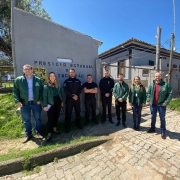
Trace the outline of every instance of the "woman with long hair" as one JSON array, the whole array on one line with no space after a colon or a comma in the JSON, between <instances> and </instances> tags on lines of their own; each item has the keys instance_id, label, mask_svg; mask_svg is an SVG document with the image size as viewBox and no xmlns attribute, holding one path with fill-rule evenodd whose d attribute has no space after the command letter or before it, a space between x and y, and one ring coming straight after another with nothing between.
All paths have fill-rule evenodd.
<instances>
[{"instance_id":1,"label":"woman with long hair","mask_svg":"<svg viewBox=\"0 0 180 180\"><path fill-rule=\"evenodd\" d=\"M54 72L50 72L48 76L48 79L47 84L44 85L43 94L43 107L44 111L47 111L48 120L47 125L48 135L46 139L47 142L51 140L52 136L52 132L53 133L57 135L61 133L57 130L58 121L60 113L61 108L63 105L63 99L62 90L59 83L57 78Z\"/></svg>"},{"instance_id":2,"label":"woman with long hair","mask_svg":"<svg viewBox=\"0 0 180 180\"><path fill-rule=\"evenodd\" d=\"M146 101L146 91L145 87L141 84L140 79L139 75L138 77L137 75L134 79L134 81L129 90L129 105L132 106L133 114L133 120L134 124L133 128L134 130L138 130L138 131L140 130L141 116L142 107L145 105Z\"/></svg>"}]
</instances>

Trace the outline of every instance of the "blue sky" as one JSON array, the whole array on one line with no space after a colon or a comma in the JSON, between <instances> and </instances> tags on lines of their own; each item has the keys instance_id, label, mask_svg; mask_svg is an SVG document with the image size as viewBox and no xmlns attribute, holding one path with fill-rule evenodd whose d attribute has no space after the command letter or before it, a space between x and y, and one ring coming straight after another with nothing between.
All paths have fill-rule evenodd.
<instances>
[{"instance_id":1,"label":"blue sky","mask_svg":"<svg viewBox=\"0 0 180 180\"><path fill-rule=\"evenodd\" d=\"M124 42L129 39L133 37L151 44L156 45L157 26L162 26L161 45L166 48L170 50L170 43L171 33L174 32L174 23L173 4L173 0L50 0L42 0L42 6L48 13L51 17L52 21L72 29L90 36L103 42L103 43L99 48L99 53L101 53ZM176 30L175 43L176 51L180 53L180 0L175 0L176 10Z\"/></svg>"}]
</instances>

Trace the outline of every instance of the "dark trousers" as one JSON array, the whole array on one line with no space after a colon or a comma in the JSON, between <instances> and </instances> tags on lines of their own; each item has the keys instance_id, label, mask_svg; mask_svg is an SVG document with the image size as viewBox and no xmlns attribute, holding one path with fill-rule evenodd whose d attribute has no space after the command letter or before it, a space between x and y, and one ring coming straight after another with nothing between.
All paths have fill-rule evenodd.
<instances>
[{"instance_id":1,"label":"dark trousers","mask_svg":"<svg viewBox=\"0 0 180 180\"><path fill-rule=\"evenodd\" d=\"M76 124L80 124L81 120L80 111L80 100L68 100L66 101L66 105L65 120L65 128L70 128L70 125L72 113L73 108L73 106L75 111L76 117Z\"/></svg>"},{"instance_id":2,"label":"dark trousers","mask_svg":"<svg viewBox=\"0 0 180 180\"><path fill-rule=\"evenodd\" d=\"M59 115L60 115L61 105L62 101L60 100L59 96L54 96L54 106L53 104L47 112L48 119L47 126L48 133L51 133L53 131L53 127L57 127L58 123Z\"/></svg>"},{"instance_id":3,"label":"dark trousers","mask_svg":"<svg viewBox=\"0 0 180 180\"><path fill-rule=\"evenodd\" d=\"M120 102L117 100L115 100L115 104L116 110L117 120L120 121L121 120L120 113L120 107L122 111L122 122L126 122L126 103L127 105L126 101Z\"/></svg>"},{"instance_id":4,"label":"dark trousers","mask_svg":"<svg viewBox=\"0 0 180 180\"><path fill-rule=\"evenodd\" d=\"M95 120L96 118L96 99L88 99L90 100L85 100L85 107L86 113L85 114L85 118L87 122L89 121L90 111L91 109L92 113L92 119Z\"/></svg>"},{"instance_id":5,"label":"dark trousers","mask_svg":"<svg viewBox=\"0 0 180 180\"><path fill-rule=\"evenodd\" d=\"M134 126L140 127L139 126L141 122L141 116L142 106L140 105L139 107L137 103L133 103L132 106L133 114L133 118Z\"/></svg>"},{"instance_id":6,"label":"dark trousers","mask_svg":"<svg viewBox=\"0 0 180 180\"><path fill-rule=\"evenodd\" d=\"M112 96L107 97L103 96L102 95L102 100L103 114L103 120L106 120L106 106L108 106L108 116L109 120L112 120L111 108L112 104Z\"/></svg>"}]
</instances>

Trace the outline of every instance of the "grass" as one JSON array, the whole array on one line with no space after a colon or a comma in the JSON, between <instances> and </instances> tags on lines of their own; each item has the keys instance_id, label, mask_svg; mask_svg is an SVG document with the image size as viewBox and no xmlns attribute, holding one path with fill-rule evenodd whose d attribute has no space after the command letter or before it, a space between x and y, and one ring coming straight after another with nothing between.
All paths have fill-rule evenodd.
<instances>
[{"instance_id":1,"label":"grass","mask_svg":"<svg viewBox=\"0 0 180 180\"><path fill-rule=\"evenodd\" d=\"M180 111L180 98L177 99L172 101L168 104L168 106L170 109Z\"/></svg>"},{"instance_id":2,"label":"grass","mask_svg":"<svg viewBox=\"0 0 180 180\"><path fill-rule=\"evenodd\" d=\"M2 87L6 88L13 87L13 83L11 82L8 83L7 81L6 83L2 83Z\"/></svg>"},{"instance_id":3,"label":"grass","mask_svg":"<svg viewBox=\"0 0 180 180\"><path fill-rule=\"evenodd\" d=\"M83 136L80 138L71 140L69 143L59 144L50 144L45 146L41 146L35 149L21 151L17 148L18 149L11 149L8 154L4 155L0 155L0 162L10 160L8 159L13 159L23 157L28 160L28 159L31 155L36 154L43 152L61 147L63 147L71 144L71 145L88 140L96 139L98 137L94 136L89 136L85 137ZM29 163L25 163L25 165L27 164ZM27 167L24 169L28 169Z\"/></svg>"}]
</instances>

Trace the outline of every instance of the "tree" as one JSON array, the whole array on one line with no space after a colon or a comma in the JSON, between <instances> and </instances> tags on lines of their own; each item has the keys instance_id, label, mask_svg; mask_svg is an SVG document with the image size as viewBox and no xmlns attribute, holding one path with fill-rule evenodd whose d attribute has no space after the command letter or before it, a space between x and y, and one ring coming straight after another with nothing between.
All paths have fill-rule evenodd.
<instances>
[{"instance_id":1,"label":"tree","mask_svg":"<svg viewBox=\"0 0 180 180\"><path fill-rule=\"evenodd\" d=\"M8 60L12 61L12 57L11 38L11 0L0 0L0 58L4 58ZM46 19L51 20L51 18L45 10L41 7L42 3L42 0L18 0L18 8L22 9L26 11L34 14L41 17Z\"/></svg>"}]
</instances>

